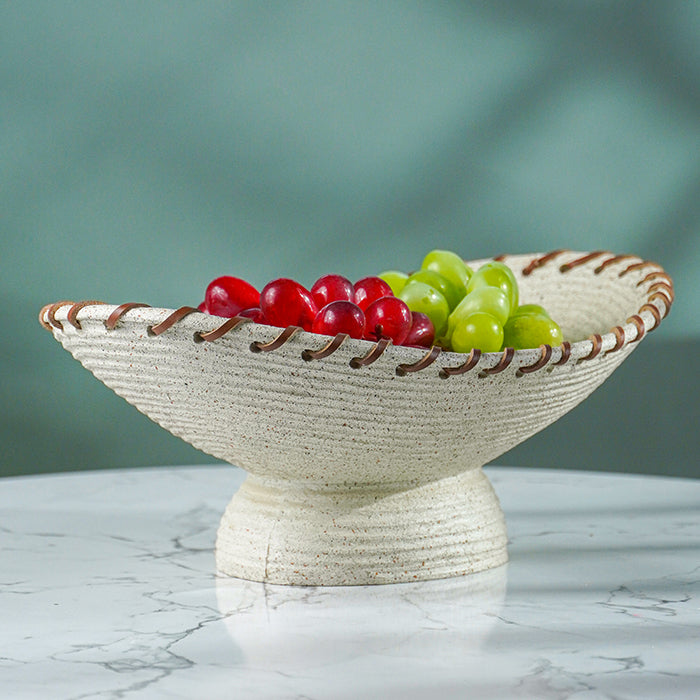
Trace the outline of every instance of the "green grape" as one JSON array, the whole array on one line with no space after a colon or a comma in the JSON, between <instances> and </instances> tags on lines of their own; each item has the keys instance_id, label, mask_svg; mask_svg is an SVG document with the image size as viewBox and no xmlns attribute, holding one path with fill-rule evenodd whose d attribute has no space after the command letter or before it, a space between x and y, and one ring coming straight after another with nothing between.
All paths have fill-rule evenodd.
<instances>
[{"instance_id":1,"label":"green grape","mask_svg":"<svg viewBox=\"0 0 700 700\"><path fill-rule=\"evenodd\" d=\"M518 315L541 315L550 318L550 316L546 309L540 305L536 304L527 304L518 306L511 314L511 317Z\"/></svg>"},{"instance_id":2,"label":"green grape","mask_svg":"<svg viewBox=\"0 0 700 700\"><path fill-rule=\"evenodd\" d=\"M467 292L467 285L472 274L472 270L463 260L460 256L453 252L445 250L433 250L426 255L421 265L421 269L433 270L447 279L453 284L462 298Z\"/></svg>"},{"instance_id":3,"label":"green grape","mask_svg":"<svg viewBox=\"0 0 700 700\"><path fill-rule=\"evenodd\" d=\"M481 286L492 286L502 289L508 296L511 309L516 309L518 305L519 295L517 280L509 267L503 263L498 261L491 261L484 264L471 276L467 289L467 294Z\"/></svg>"},{"instance_id":4,"label":"green grape","mask_svg":"<svg viewBox=\"0 0 700 700\"><path fill-rule=\"evenodd\" d=\"M560 328L555 321L544 315L528 314L520 314L510 318L504 326L504 346L517 349L536 348L543 344L547 344L551 346L559 346L563 341L563 336Z\"/></svg>"},{"instance_id":5,"label":"green grape","mask_svg":"<svg viewBox=\"0 0 700 700\"><path fill-rule=\"evenodd\" d=\"M454 309L463 297L458 288L444 276L433 270L429 269L421 269L411 274L408 278L407 283L414 281L419 281L427 284L434 288L444 296L448 303L450 310Z\"/></svg>"},{"instance_id":6,"label":"green grape","mask_svg":"<svg viewBox=\"0 0 700 700\"><path fill-rule=\"evenodd\" d=\"M387 283L390 287L395 297L398 295L405 285L408 279L408 275L406 273L394 270L388 270L378 275L378 277Z\"/></svg>"},{"instance_id":7,"label":"green grape","mask_svg":"<svg viewBox=\"0 0 700 700\"><path fill-rule=\"evenodd\" d=\"M498 288L486 286L482 286L467 294L449 316L447 332L447 340L449 341L456 326L460 324L469 316L477 312L485 312L495 317L500 325L504 325L509 318L510 304L507 294Z\"/></svg>"},{"instance_id":8,"label":"green grape","mask_svg":"<svg viewBox=\"0 0 700 700\"><path fill-rule=\"evenodd\" d=\"M476 312L467 316L455 326L451 339L451 347L453 351L463 353L470 352L474 347L484 352L496 352L500 350L503 344L504 332L503 327L493 315L483 312Z\"/></svg>"},{"instance_id":9,"label":"green grape","mask_svg":"<svg viewBox=\"0 0 700 700\"><path fill-rule=\"evenodd\" d=\"M436 337L442 336L447 327L447 321L449 314L449 306L444 296L432 286L420 281L410 281L402 289L398 296L408 307L412 312L419 312L428 316L434 325Z\"/></svg>"}]
</instances>

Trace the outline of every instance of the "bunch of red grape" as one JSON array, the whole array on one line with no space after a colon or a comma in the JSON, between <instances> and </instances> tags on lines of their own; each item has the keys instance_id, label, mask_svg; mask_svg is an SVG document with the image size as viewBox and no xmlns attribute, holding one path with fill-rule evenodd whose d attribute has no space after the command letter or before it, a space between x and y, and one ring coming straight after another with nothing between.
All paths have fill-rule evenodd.
<instances>
[{"instance_id":1,"label":"bunch of red grape","mask_svg":"<svg viewBox=\"0 0 700 700\"><path fill-rule=\"evenodd\" d=\"M341 275L331 274L321 276L309 290L292 279L282 278L271 281L259 292L245 280L229 276L218 277L208 285L200 311L223 317L243 316L257 322L279 327L298 326L307 331L333 336L343 332L353 338L373 340L388 338L396 345L430 347L435 344L456 352L468 352L475 347L485 352L498 351L504 347L527 348L542 344L559 345L562 341L561 330L542 307L534 304L520 305L517 281L511 270L503 262L491 261L474 271L454 252L433 249L424 259L420 269L412 274L390 271L364 278L354 283Z\"/></svg>"},{"instance_id":2,"label":"bunch of red grape","mask_svg":"<svg viewBox=\"0 0 700 700\"><path fill-rule=\"evenodd\" d=\"M282 278L271 281L259 292L244 280L229 276L220 277L212 281L206 289L205 300L199 307L204 312L223 317L241 316L250 318L257 322L279 327L298 326L307 331L334 336L339 333L347 333L351 338L377 340L385 336L397 345L431 346L435 340L433 325L425 314L412 312L406 303L394 295L388 283L376 276L366 277L354 283L341 275L330 274L320 277L309 290L292 279Z\"/></svg>"}]
</instances>

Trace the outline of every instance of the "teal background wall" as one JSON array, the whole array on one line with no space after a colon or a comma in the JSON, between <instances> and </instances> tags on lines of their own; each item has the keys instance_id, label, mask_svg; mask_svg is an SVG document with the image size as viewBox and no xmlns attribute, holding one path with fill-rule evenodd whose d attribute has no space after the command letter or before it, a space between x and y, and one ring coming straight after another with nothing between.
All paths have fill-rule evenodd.
<instances>
[{"instance_id":1,"label":"teal background wall","mask_svg":"<svg viewBox=\"0 0 700 700\"><path fill-rule=\"evenodd\" d=\"M700 341L700 4L695 2L463 2L309 3L171 2L0 2L0 293L2 297L1 474L213 461L159 428L100 384L64 352L36 322L40 306L59 299L95 298L114 303L137 300L168 307L199 303L208 280L223 273L243 276L259 287L273 277L292 276L309 285L321 272L336 271L354 279L388 267L411 268L432 247L452 248L467 258L565 248L633 253L659 261L675 278L677 297L672 314L605 385L571 414L498 460L507 464L699 475L698 408Z\"/></svg>"}]
</instances>

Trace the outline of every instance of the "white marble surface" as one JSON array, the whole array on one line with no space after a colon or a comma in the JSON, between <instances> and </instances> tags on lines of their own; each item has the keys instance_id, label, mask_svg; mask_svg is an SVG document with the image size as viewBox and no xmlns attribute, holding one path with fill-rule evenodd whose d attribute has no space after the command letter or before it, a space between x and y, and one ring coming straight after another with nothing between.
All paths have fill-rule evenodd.
<instances>
[{"instance_id":1,"label":"white marble surface","mask_svg":"<svg viewBox=\"0 0 700 700\"><path fill-rule=\"evenodd\" d=\"M223 509L245 475L235 468L222 466L114 471L0 480L0 696L11 699L158 698L293 698L303 699L407 698L698 698L700 688L700 482L657 478L496 468L487 469L507 515L511 563L484 574L448 580L385 586L316 589L273 586L215 577L213 550L216 528Z\"/></svg>"}]
</instances>

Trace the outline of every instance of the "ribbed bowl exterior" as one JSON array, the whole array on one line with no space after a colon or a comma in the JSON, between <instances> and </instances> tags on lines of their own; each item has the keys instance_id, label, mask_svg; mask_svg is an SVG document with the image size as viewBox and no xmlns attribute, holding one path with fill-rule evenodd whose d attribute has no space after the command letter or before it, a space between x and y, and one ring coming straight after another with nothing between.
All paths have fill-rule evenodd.
<instances>
[{"instance_id":1,"label":"ribbed bowl exterior","mask_svg":"<svg viewBox=\"0 0 700 700\"><path fill-rule=\"evenodd\" d=\"M498 363L501 353L483 354L477 367L461 375L442 378L439 369L463 363L466 356L445 352L428 368L398 377L396 367L403 363L415 363L426 353L419 349L389 346L372 365L352 368L351 359L366 354L374 343L349 339L325 359L304 361L302 350L320 348L329 338L300 331L274 352L251 353L251 342L272 340L281 329L249 323L242 325L213 342L194 342L194 332L212 330L223 320L198 313L186 317L155 338L146 330L169 316L171 309L134 308L110 331L103 324L116 307L108 305L86 306L77 315L80 329L65 321L66 307L57 309L55 336L71 354L104 383L160 425L205 452L264 477L346 485L358 483L422 483L485 464L570 411L600 385L637 345L631 341L612 353L616 338L609 329L620 324L631 339L639 330L625 321L647 301L646 287L637 285L648 269L618 276L626 260L594 276L591 264L572 269L565 277L556 266L545 266L519 278L522 302L543 302L573 342L567 363L556 365L562 351L555 347L548 365L525 375L517 370L538 360L539 350L517 351L508 368L496 374L483 374ZM594 359L584 360L593 347L588 335L602 333L602 348ZM518 273L534 255L505 260ZM654 321L648 311L641 315L650 327Z\"/></svg>"}]
</instances>

